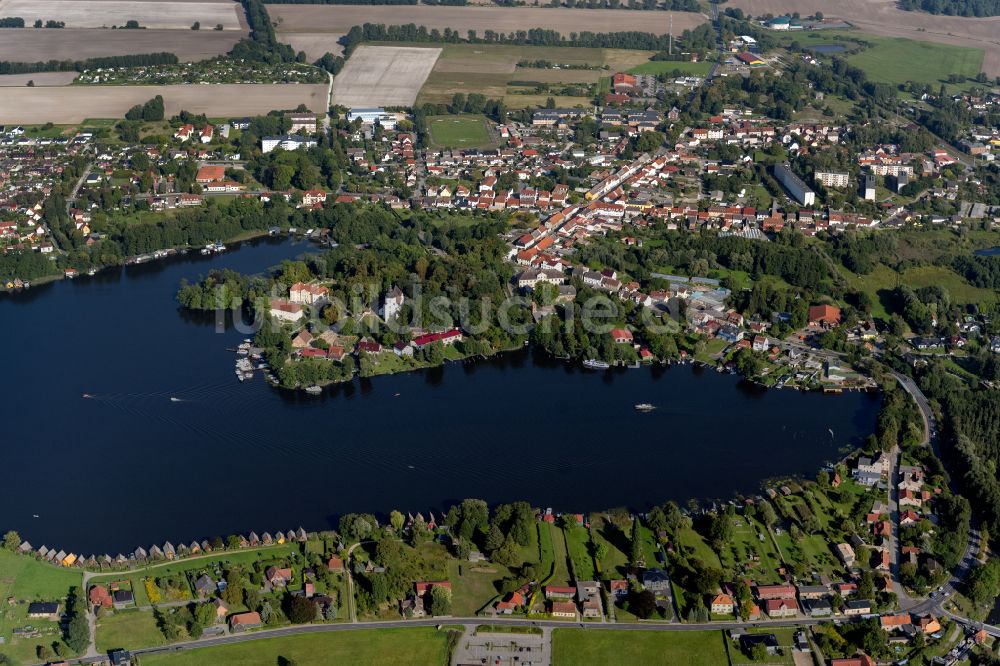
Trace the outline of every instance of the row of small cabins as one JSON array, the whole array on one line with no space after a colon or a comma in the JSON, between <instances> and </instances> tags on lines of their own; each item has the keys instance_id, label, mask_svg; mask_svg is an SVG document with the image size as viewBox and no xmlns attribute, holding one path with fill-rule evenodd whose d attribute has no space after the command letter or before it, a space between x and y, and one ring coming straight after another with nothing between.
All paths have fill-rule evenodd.
<instances>
[{"instance_id":1,"label":"row of small cabins","mask_svg":"<svg viewBox=\"0 0 1000 666\"><path fill-rule=\"evenodd\" d=\"M16 550L23 555L33 555L38 558L56 565L89 569L122 569L152 561L176 559L225 549L225 545L217 541L213 542L206 539L199 542L194 540L189 544L181 543L175 547L169 540L161 546L153 544L148 550L140 546L127 555L120 553L113 557L109 554L84 556L58 549L48 547L44 545L36 549L27 541L23 541ZM307 532L301 527L297 529L275 533L265 532L261 535L251 531L248 535L237 535L239 549L283 544L287 542L306 542Z\"/></svg>"}]
</instances>

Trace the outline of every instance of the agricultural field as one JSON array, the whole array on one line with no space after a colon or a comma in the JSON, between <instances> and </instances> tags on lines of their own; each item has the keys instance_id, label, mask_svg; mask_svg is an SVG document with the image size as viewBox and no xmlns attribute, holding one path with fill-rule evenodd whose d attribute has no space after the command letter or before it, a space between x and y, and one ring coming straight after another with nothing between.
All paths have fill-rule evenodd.
<instances>
[{"instance_id":1,"label":"agricultural field","mask_svg":"<svg viewBox=\"0 0 1000 666\"><path fill-rule=\"evenodd\" d=\"M141 27L159 29L190 29L195 21L199 21L205 30L211 30L220 23L224 30L241 30L240 5L234 2L191 2L160 0L152 0L144 2L130 2L122 0L0 0L0 16L22 17L29 26L39 19L43 21L54 20L64 22L67 28L108 28L125 25L128 20L136 20Z\"/></svg>"},{"instance_id":2,"label":"agricultural field","mask_svg":"<svg viewBox=\"0 0 1000 666\"><path fill-rule=\"evenodd\" d=\"M421 87L433 68L441 51L437 48L413 48L394 46L373 46L365 45L357 48L340 74L335 78L333 88L333 103L356 108L387 106L409 106L413 104Z\"/></svg>"},{"instance_id":3,"label":"agricultural field","mask_svg":"<svg viewBox=\"0 0 1000 666\"><path fill-rule=\"evenodd\" d=\"M181 85L153 86L84 86L7 88L0 97L0 123L27 123L50 122L64 124L77 123L89 118L121 118L134 105L144 103L156 95L163 95L166 115L171 116L185 110L195 113L203 113L210 117L262 115L273 109L293 109L302 103L315 113L326 109L327 86L321 84L283 85L261 84L220 84L203 86Z\"/></svg>"},{"instance_id":4,"label":"agricultural field","mask_svg":"<svg viewBox=\"0 0 1000 666\"><path fill-rule=\"evenodd\" d=\"M843 19L865 33L885 37L901 38L984 50L983 70L990 76L1000 76L1000 40L996 39L1000 31L1000 17L968 18L899 10L894 0L733 0L732 6L759 16L769 13L776 16L796 12L806 16L820 10L827 19ZM919 68L911 63L914 72Z\"/></svg>"},{"instance_id":5,"label":"agricultural field","mask_svg":"<svg viewBox=\"0 0 1000 666\"><path fill-rule=\"evenodd\" d=\"M486 118L480 115L447 115L427 117L427 122L432 146L440 148L491 148L496 146L496 142L491 137Z\"/></svg>"},{"instance_id":6,"label":"agricultural field","mask_svg":"<svg viewBox=\"0 0 1000 666\"><path fill-rule=\"evenodd\" d=\"M3 38L0 42L0 60L36 62L36 61L85 59L95 57L152 53L166 51L176 54L181 61L196 61L211 58L230 51L235 43L245 36L244 32L234 30L218 31L207 29L197 31L189 30L101 30L68 28L56 30L25 28L21 29L4 29Z\"/></svg>"},{"instance_id":7,"label":"agricultural field","mask_svg":"<svg viewBox=\"0 0 1000 666\"><path fill-rule=\"evenodd\" d=\"M452 28L464 36L470 30L476 30L481 36L485 30L507 33L536 27L558 31L567 37L572 32L602 32L601 26L618 31L639 31L666 34L670 24L668 13L626 10L564 8L398 5L304 5L270 4L267 10L279 33L316 32L347 33L352 27L368 23L391 25L415 24L437 29ZM701 24L707 20L700 13L672 12L675 35Z\"/></svg>"},{"instance_id":8,"label":"agricultural field","mask_svg":"<svg viewBox=\"0 0 1000 666\"><path fill-rule=\"evenodd\" d=\"M341 33L290 33L281 35L280 41L289 44L297 52L305 52L308 62L314 62L329 52L334 55L342 55L344 50L340 40L346 35Z\"/></svg>"},{"instance_id":9,"label":"agricultural field","mask_svg":"<svg viewBox=\"0 0 1000 666\"><path fill-rule=\"evenodd\" d=\"M73 81L77 76L78 72L37 72L28 74L18 74L0 75L0 87L21 86L26 86L30 80L35 86L60 86L67 85Z\"/></svg>"},{"instance_id":10,"label":"agricultural field","mask_svg":"<svg viewBox=\"0 0 1000 666\"><path fill-rule=\"evenodd\" d=\"M503 98L509 108L520 108L543 105L548 97L554 97L558 106L589 105L592 95L578 97L555 94L549 91L533 92L535 82L556 89L563 84L584 87L593 86L616 71L627 71L648 61L653 52L636 50L468 44L447 44L442 46L440 55L418 96L418 103L449 103L456 92L467 94L474 91L490 98ZM534 62L542 60L564 66L568 65L585 66L593 69L552 69L517 66L522 61Z\"/></svg>"},{"instance_id":11,"label":"agricultural field","mask_svg":"<svg viewBox=\"0 0 1000 666\"><path fill-rule=\"evenodd\" d=\"M728 663L723 632L719 631L664 632L654 631L647 632L614 630L590 631L582 629L554 629L552 636L552 658L554 664L682 664L686 666L717 666Z\"/></svg>"},{"instance_id":12,"label":"agricultural field","mask_svg":"<svg viewBox=\"0 0 1000 666\"><path fill-rule=\"evenodd\" d=\"M357 630L271 638L223 646L210 647L167 654L144 655L142 659L143 666L201 666L208 663L217 666L273 666L277 663L294 663L300 666L324 666L330 664L358 664L388 666L398 666L423 664L444 666L447 662L447 633L430 627Z\"/></svg>"}]
</instances>

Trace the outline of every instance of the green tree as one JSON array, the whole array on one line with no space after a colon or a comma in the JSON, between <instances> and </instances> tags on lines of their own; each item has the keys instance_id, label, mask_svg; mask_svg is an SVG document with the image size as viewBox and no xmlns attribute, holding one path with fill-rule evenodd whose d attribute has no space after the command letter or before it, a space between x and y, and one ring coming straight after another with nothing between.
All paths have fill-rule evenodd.
<instances>
[{"instance_id":1,"label":"green tree","mask_svg":"<svg viewBox=\"0 0 1000 666\"><path fill-rule=\"evenodd\" d=\"M303 596L293 596L289 595L286 605L286 614L289 620L294 624L303 624L311 622L316 619L316 607L311 600Z\"/></svg>"},{"instance_id":2,"label":"green tree","mask_svg":"<svg viewBox=\"0 0 1000 666\"><path fill-rule=\"evenodd\" d=\"M21 543L21 539L19 533L13 530L10 530L4 534L3 545L4 549L12 552L17 550Z\"/></svg>"},{"instance_id":3,"label":"green tree","mask_svg":"<svg viewBox=\"0 0 1000 666\"><path fill-rule=\"evenodd\" d=\"M398 534L401 533L405 522L405 518L402 513L397 510L393 510L390 514L389 519L394 531Z\"/></svg>"},{"instance_id":4,"label":"green tree","mask_svg":"<svg viewBox=\"0 0 1000 666\"><path fill-rule=\"evenodd\" d=\"M430 610L432 615L437 616L451 615L452 590L443 586L434 585L431 590L431 599Z\"/></svg>"}]
</instances>

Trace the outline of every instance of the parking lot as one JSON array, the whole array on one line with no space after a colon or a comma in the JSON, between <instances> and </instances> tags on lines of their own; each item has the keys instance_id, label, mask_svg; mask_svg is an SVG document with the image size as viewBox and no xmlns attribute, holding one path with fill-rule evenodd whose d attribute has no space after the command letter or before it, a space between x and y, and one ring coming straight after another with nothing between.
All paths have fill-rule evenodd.
<instances>
[{"instance_id":1,"label":"parking lot","mask_svg":"<svg viewBox=\"0 0 1000 666\"><path fill-rule=\"evenodd\" d=\"M520 634L478 632L473 635L467 635L462 638L455 652L454 665L524 666L549 666L551 662L551 644L549 635Z\"/></svg>"}]
</instances>

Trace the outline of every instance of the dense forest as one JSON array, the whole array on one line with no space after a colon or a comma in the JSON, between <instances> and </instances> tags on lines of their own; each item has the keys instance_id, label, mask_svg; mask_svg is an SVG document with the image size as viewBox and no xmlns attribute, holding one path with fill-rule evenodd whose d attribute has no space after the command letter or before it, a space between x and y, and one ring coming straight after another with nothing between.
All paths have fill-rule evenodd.
<instances>
[{"instance_id":1,"label":"dense forest","mask_svg":"<svg viewBox=\"0 0 1000 666\"><path fill-rule=\"evenodd\" d=\"M474 29L469 31L463 36L459 31L448 28L441 30L413 24L391 25L366 23L361 26L354 26L344 38L345 52L350 53L358 44L369 41L453 43L470 43L532 45L539 46L567 46L593 48L610 48L664 51L669 48L670 40L667 35L657 35L652 33L632 31L605 33L584 32L572 33L567 37L554 30L535 28L508 33L485 30L481 38Z\"/></svg>"},{"instance_id":2,"label":"dense forest","mask_svg":"<svg viewBox=\"0 0 1000 666\"><path fill-rule=\"evenodd\" d=\"M273 26L262 0L241 0L250 29L249 38L241 39L230 52L231 57L252 61L271 63L292 62L296 61L296 54L292 47L277 40Z\"/></svg>"},{"instance_id":3,"label":"dense forest","mask_svg":"<svg viewBox=\"0 0 1000 666\"><path fill-rule=\"evenodd\" d=\"M924 11L935 14L953 15L967 17L983 17L1000 15L1000 0L901 0L900 5L902 9L914 11Z\"/></svg>"}]
</instances>

